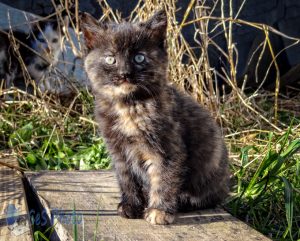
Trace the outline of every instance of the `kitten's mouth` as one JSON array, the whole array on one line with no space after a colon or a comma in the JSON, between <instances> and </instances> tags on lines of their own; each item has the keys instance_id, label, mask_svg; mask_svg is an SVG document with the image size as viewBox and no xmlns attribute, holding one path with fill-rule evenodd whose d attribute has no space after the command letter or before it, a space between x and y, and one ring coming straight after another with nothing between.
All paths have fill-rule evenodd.
<instances>
[{"instance_id":1,"label":"kitten's mouth","mask_svg":"<svg viewBox=\"0 0 300 241\"><path fill-rule=\"evenodd\" d=\"M127 84L132 85L134 84L134 83L132 79L126 78L120 78L122 79L118 79L117 82L118 85L123 85L124 84L129 85Z\"/></svg>"},{"instance_id":2,"label":"kitten's mouth","mask_svg":"<svg viewBox=\"0 0 300 241\"><path fill-rule=\"evenodd\" d=\"M130 81L127 79L121 79L120 82L121 84L128 83L130 84Z\"/></svg>"},{"instance_id":3,"label":"kitten's mouth","mask_svg":"<svg viewBox=\"0 0 300 241\"><path fill-rule=\"evenodd\" d=\"M127 78L117 78L112 82L114 82L114 86L113 91L115 95L120 97L124 97L135 91L137 87L132 81L131 79Z\"/></svg>"}]
</instances>

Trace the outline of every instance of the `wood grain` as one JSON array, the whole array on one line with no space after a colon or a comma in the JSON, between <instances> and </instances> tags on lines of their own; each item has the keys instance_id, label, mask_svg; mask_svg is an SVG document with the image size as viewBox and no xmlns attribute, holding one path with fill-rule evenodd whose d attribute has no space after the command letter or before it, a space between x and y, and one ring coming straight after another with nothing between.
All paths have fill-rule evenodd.
<instances>
[{"instance_id":1,"label":"wood grain","mask_svg":"<svg viewBox=\"0 0 300 241\"><path fill-rule=\"evenodd\" d=\"M32 235L27 205L23 186L21 174L17 170L1 165L0 166L0 227L0 240L6 241L28 241L33 240ZM0 159L2 163L7 163L8 165L19 166L17 160L13 158ZM15 210L16 210L14 218L17 221L13 224L9 225L8 221L7 223L8 212L13 215L10 211Z\"/></svg>"},{"instance_id":2,"label":"wood grain","mask_svg":"<svg viewBox=\"0 0 300 241\"><path fill-rule=\"evenodd\" d=\"M72 219L72 215L75 205L76 209L77 219L82 221L77 226L79 234L79 240L90 240L94 240L94 233L96 229L97 217L98 219L98 224L96 240L124 240L128 241L139 240L145 240L149 241L160 240L228 240L270 240L221 209L205 210L189 213L179 214L175 223L167 226L154 226L141 219L131 220L122 218L117 215L116 208L119 201L119 189L113 172L109 171L81 171L79 172L53 172L25 173L33 189L38 195L50 217L55 216L58 223L55 227L58 234L61 240L72 240L73 230Z\"/></svg>"}]
</instances>

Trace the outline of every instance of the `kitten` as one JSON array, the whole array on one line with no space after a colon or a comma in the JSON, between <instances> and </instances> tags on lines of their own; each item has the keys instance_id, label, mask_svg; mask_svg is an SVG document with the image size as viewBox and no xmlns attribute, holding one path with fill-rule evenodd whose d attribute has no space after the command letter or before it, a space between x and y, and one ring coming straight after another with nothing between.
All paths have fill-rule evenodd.
<instances>
[{"instance_id":1,"label":"kitten","mask_svg":"<svg viewBox=\"0 0 300 241\"><path fill-rule=\"evenodd\" d=\"M101 24L88 14L83 14L81 18L81 27L84 35L87 52L85 59L85 69L91 82L95 98L95 109L101 132L105 140L114 165L122 196L117 210L120 215L127 218L144 218L152 224L168 224L173 223L176 211L186 211L202 208L213 207L224 199L228 191L228 174L227 151L219 128L207 111L202 108L192 99L169 84L167 76L168 55L165 43L167 24L167 18L164 11L160 11L147 21L139 23Z\"/></svg>"},{"instance_id":2,"label":"kitten","mask_svg":"<svg viewBox=\"0 0 300 241\"><path fill-rule=\"evenodd\" d=\"M41 80L49 71L51 67L57 64L59 55L61 51L61 43L62 39L60 30L57 21L51 19L46 21L41 21L33 25L30 33L26 33L21 31L13 31L11 36L8 35L9 30L1 30L4 32L0 32L0 81L4 81L5 87L8 88L14 86L24 90L27 89L27 85L26 81L29 77L34 80L43 92L44 87ZM14 48L12 37L16 38L16 45L19 46L17 52ZM20 62L20 56L22 59L25 66L23 66ZM28 70L24 70L25 67Z\"/></svg>"}]
</instances>

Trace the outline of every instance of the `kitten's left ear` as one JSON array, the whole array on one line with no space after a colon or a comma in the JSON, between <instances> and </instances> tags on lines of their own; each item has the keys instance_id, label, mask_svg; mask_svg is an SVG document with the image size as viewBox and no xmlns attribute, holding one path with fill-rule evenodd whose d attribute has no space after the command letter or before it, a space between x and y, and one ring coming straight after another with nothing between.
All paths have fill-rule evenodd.
<instances>
[{"instance_id":1,"label":"kitten's left ear","mask_svg":"<svg viewBox=\"0 0 300 241\"><path fill-rule=\"evenodd\" d=\"M97 20L89 14L84 12L85 13L81 13L80 18L80 28L84 35L85 43L88 49L92 49L94 46L96 42L98 33L99 33L99 26L100 26Z\"/></svg>"},{"instance_id":2,"label":"kitten's left ear","mask_svg":"<svg viewBox=\"0 0 300 241\"><path fill-rule=\"evenodd\" d=\"M151 31L151 35L158 41L164 41L166 37L167 27L167 16L165 10L161 10L157 12L152 16L152 17L145 22L141 23L141 26L143 26L149 31Z\"/></svg>"}]
</instances>

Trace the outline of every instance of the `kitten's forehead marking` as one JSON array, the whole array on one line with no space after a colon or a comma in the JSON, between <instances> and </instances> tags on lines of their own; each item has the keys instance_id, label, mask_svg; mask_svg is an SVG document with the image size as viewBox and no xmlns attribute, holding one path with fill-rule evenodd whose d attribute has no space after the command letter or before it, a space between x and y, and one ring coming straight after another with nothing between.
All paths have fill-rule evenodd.
<instances>
[{"instance_id":1,"label":"kitten's forehead marking","mask_svg":"<svg viewBox=\"0 0 300 241\"><path fill-rule=\"evenodd\" d=\"M43 31L38 33L37 39L34 44L35 48L38 52L42 52L46 49L48 48L53 56L54 56L54 59L57 59L59 54L61 50L61 36L59 32L59 29L54 27L55 26L51 23L46 23L41 30ZM41 39L46 40L41 42L39 39Z\"/></svg>"},{"instance_id":2,"label":"kitten's forehead marking","mask_svg":"<svg viewBox=\"0 0 300 241\"><path fill-rule=\"evenodd\" d=\"M54 26L52 24L48 23L49 24L46 24L45 28L41 30L44 31L39 33L39 38L45 38L49 41L55 38L59 38L59 34L57 29L54 29Z\"/></svg>"},{"instance_id":3,"label":"kitten's forehead marking","mask_svg":"<svg viewBox=\"0 0 300 241\"><path fill-rule=\"evenodd\" d=\"M138 24L129 23L127 22L122 22L124 23L117 24L113 24L109 25L107 31L106 29L107 35L107 41L106 39L107 44L112 45L112 46L115 50L120 51L122 52L123 50L128 49L137 48L144 44L145 44L145 40L147 40L145 37L144 29L140 28Z\"/></svg>"},{"instance_id":4,"label":"kitten's forehead marking","mask_svg":"<svg viewBox=\"0 0 300 241\"><path fill-rule=\"evenodd\" d=\"M38 31L35 36L32 40L31 44L33 49L39 53L50 62L53 64L56 64L58 60L60 52L61 52L61 44L62 38L59 31L59 28L56 28L52 22L47 22L49 23L42 23L40 27L36 30ZM36 58L32 68L33 68L35 72L40 70L36 70L34 66L36 66L36 62L40 62L39 65L43 65L44 61L40 58Z\"/></svg>"}]
</instances>

